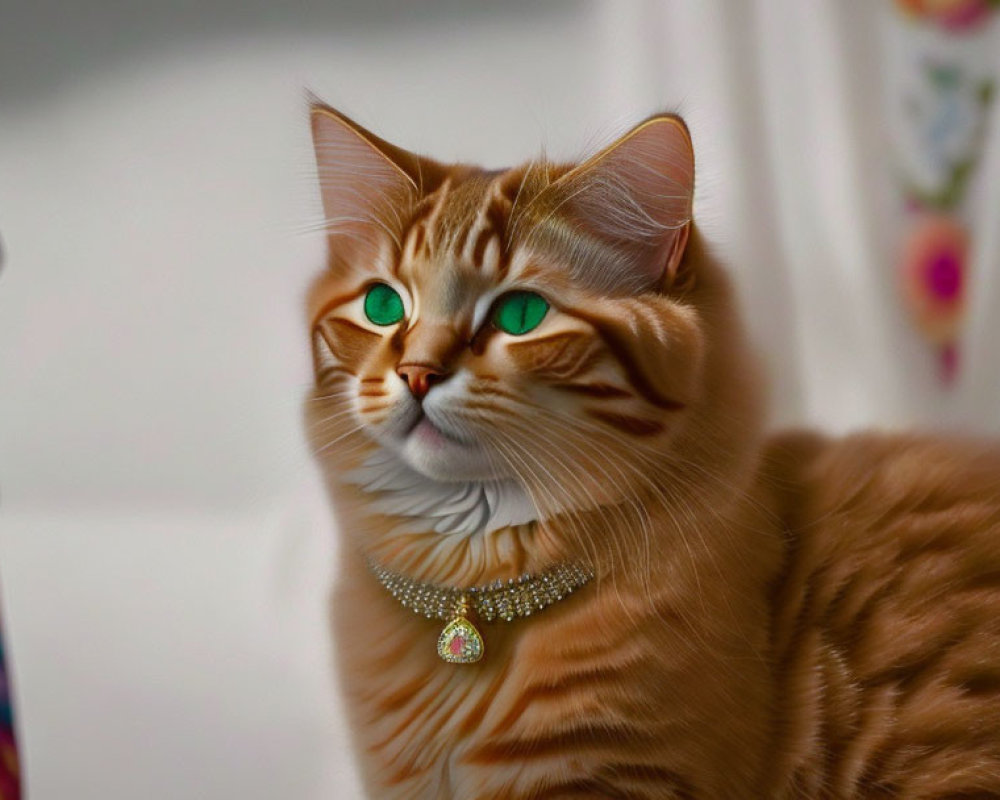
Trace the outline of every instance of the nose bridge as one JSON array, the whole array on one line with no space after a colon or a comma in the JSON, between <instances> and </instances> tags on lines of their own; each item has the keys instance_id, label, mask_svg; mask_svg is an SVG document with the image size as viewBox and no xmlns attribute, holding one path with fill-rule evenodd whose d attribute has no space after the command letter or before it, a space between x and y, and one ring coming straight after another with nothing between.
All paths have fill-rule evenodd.
<instances>
[{"instance_id":1,"label":"nose bridge","mask_svg":"<svg viewBox=\"0 0 1000 800\"><path fill-rule=\"evenodd\" d=\"M406 333L403 344L403 351L400 358L400 365L414 364L430 366L442 371L449 371L453 361L463 347L463 340L460 333L453 324L443 320L424 318L417 321Z\"/></svg>"}]
</instances>

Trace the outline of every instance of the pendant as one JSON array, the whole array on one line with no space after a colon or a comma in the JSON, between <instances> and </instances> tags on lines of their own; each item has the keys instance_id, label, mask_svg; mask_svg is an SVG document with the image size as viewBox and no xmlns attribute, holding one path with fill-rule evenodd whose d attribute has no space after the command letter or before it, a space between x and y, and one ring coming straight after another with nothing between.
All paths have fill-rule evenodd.
<instances>
[{"instance_id":1,"label":"pendant","mask_svg":"<svg viewBox=\"0 0 1000 800\"><path fill-rule=\"evenodd\" d=\"M474 625L464 615L464 609L444 627L439 637L437 647L438 656L448 663L466 664L476 663L484 656L484 643L481 635Z\"/></svg>"}]
</instances>

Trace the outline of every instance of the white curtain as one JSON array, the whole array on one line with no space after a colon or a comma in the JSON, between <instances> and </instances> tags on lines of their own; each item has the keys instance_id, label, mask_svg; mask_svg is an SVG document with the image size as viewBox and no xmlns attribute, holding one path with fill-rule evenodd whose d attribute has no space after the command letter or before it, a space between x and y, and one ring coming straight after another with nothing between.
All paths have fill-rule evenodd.
<instances>
[{"instance_id":1,"label":"white curtain","mask_svg":"<svg viewBox=\"0 0 1000 800\"><path fill-rule=\"evenodd\" d=\"M736 274L750 328L771 373L774 424L807 424L838 432L866 426L959 426L982 432L1000 428L1000 366L991 349L998 333L1000 125L991 124L979 168L982 186L970 217L974 246L959 379L947 389L900 299L895 270L899 216L894 192L891 59L900 21L889 0L746 0L463 3L315 2L290 7L266 3L183 2L164 7L41 3L5 14L0 30L0 231L8 258L0 278L0 580L26 778L32 798L320 798L357 796L333 679L325 607L337 540L300 433L299 405L310 381L301 308L304 286L322 263L323 241L302 231L318 216L305 114L304 86L398 144L431 154L501 166L538 153L573 158L656 109L677 109L691 122L698 156L697 218Z\"/></svg>"},{"instance_id":2,"label":"white curtain","mask_svg":"<svg viewBox=\"0 0 1000 800\"><path fill-rule=\"evenodd\" d=\"M954 383L942 382L933 347L917 330L902 298L898 271L901 225L897 189L900 154L911 121L899 118L905 78L929 49L919 30L934 24L901 12L902 3L781 0L732 3L720 2L607 4L604 9L617 50L608 61L609 106L625 109L677 103L694 127L700 157L699 204L696 211L727 255L742 287L748 319L770 366L776 424L813 425L839 433L863 427L946 427L969 431L996 431L1000 425L1000 366L992 351L1000 330L992 312L1000 303L1000 288L997 284L1000 134L995 107L988 107L982 155L975 170L980 195L967 213L973 236L968 291L970 308L962 327L962 360ZM991 75L1000 71L1000 45L995 20L986 19L973 31L937 36L960 57L973 37L980 67Z\"/></svg>"}]
</instances>

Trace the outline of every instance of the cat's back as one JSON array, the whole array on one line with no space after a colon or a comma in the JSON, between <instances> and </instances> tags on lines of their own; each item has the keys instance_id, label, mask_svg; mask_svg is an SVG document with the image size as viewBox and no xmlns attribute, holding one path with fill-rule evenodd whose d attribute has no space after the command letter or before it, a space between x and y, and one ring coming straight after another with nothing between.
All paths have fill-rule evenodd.
<instances>
[{"instance_id":1,"label":"cat's back","mask_svg":"<svg viewBox=\"0 0 1000 800\"><path fill-rule=\"evenodd\" d=\"M835 441L804 435L783 436L771 444L767 482L783 521L787 540L787 561L775 593L774 655L778 693L784 700L777 720L775 778L779 797L888 798L1000 797L1000 448L995 444L939 438L866 434Z\"/></svg>"}]
</instances>

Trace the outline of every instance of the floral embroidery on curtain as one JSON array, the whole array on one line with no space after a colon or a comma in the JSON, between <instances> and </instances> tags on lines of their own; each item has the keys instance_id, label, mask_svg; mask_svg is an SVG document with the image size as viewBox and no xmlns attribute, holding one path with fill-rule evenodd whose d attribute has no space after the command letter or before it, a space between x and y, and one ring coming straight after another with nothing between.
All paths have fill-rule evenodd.
<instances>
[{"instance_id":1,"label":"floral embroidery on curtain","mask_svg":"<svg viewBox=\"0 0 1000 800\"><path fill-rule=\"evenodd\" d=\"M892 134L893 167L904 220L899 251L899 268L903 299L918 330L930 344L938 362L939 375L946 386L953 383L958 371L961 330L969 282L972 227L978 207L977 174L994 93L997 58L996 15L1000 0L894 0L898 12L893 19L894 52L890 57L892 111L895 124Z\"/></svg>"}]
</instances>

